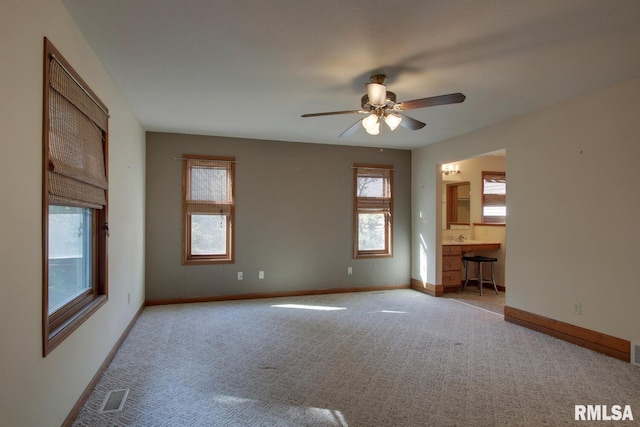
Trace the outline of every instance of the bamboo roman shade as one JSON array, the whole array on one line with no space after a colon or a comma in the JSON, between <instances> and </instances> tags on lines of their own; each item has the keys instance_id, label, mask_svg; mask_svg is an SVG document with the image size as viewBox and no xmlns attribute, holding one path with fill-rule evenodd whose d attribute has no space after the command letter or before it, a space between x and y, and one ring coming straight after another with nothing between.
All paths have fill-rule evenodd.
<instances>
[{"instance_id":1,"label":"bamboo roman shade","mask_svg":"<svg viewBox=\"0 0 640 427\"><path fill-rule=\"evenodd\" d=\"M107 176L105 163L104 142L107 131L108 115L67 72L54 57L50 55L49 78L49 143L48 147L49 163L48 179L49 203L56 204L101 209L106 205Z\"/></svg>"},{"instance_id":2,"label":"bamboo roman shade","mask_svg":"<svg viewBox=\"0 0 640 427\"><path fill-rule=\"evenodd\" d=\"M232 176L232 161L207 159L187 158L185 162L186 171L185 178L185 207L187 215L195 214L204 215L231 215L233 205Z\"/></svg>"},{"instance_id":3,"label":"bamboo roman shade","mask_svg":"<svg viewBox=\"0 0 640 427\"><path fill-rule=\"evenodd\" d=\"M374 212L391 212L391 190L392 170L390 169L363 167L356 167L356 210L363 213L367 211Z\"/></svg>"}]
</instances>

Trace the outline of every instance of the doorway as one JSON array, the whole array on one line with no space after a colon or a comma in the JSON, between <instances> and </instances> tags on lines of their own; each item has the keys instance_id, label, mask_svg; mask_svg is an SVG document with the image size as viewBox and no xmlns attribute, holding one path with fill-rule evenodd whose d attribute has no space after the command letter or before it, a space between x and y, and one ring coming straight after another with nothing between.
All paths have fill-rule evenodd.
<instances>
[{"instance_id":1,"label":"doorway","mask_svg":"<svg viewBox=\"0 0 640 427\"><path fill-rule=\"evenodd\" d=\"M462 249L465 242L500 243L500 248L496 250L484 250L475 254L499 258L495 268L495 277L500 295L495 295L494 289L487 289L480 298L474 282L462 293L449 285L443 287L453 292L444 294L448 297L502 314L505 303L507 259L506 234L506 214L499 220L484 221L486 214L496 207L491 206L499 197L493 194L486 194L496 190L485 183L487 172L502 172L506 177L506 149L442 165L442 213L440 225L443 245L460 244ZM503 205L507 194L502 197ZM461 271L461 278L464 278L464 271ZM454 174L444 172L454 170ZM448 267L447 271L453 269Z\"/></svg>"}]
</instances>

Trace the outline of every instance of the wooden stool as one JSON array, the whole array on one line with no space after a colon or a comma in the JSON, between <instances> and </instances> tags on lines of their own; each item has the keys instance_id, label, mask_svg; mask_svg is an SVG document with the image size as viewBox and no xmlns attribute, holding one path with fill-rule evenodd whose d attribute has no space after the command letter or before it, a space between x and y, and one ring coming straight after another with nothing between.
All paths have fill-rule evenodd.
<instances>
[{"instance_id":1,"label":"wooden stool","mask_svg":"<svg viewBox=\"0 0 640 427\"><path fill-rule=\"evenodd\" d=\"M469 280L477 280L480 297L482 295L483 283L492 283L496 293L498 296L498 290L494 278L493 263L497 262L497 258L480 256L463 256L463 261L465 268L465 281L462 287L462 292L463 292ZM474 262L478 264L478 278L469 278L469 262ZM491 267L491 280L484 280L482 274L482 265L485 263L489 263Z\"/></svg>"}]
</instances>

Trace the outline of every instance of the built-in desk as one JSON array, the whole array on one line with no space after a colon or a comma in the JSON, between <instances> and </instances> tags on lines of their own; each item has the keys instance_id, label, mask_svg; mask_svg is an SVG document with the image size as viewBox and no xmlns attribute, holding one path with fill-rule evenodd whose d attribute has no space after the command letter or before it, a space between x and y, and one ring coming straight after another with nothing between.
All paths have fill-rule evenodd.
<instances>
[{"instance_id":1,"label":"built-in desk","mask_svg":"<svg viewBox=\"0 0 640 427\"><path fill-rule=\"evenodd\" d=\"M454 292L458 290L462 283L462 254L474 251L487 251L500 249L500 243L476 241L443 241L442 260L442 284L444 288L444 292Z\"/></svg>"}]
</instances>

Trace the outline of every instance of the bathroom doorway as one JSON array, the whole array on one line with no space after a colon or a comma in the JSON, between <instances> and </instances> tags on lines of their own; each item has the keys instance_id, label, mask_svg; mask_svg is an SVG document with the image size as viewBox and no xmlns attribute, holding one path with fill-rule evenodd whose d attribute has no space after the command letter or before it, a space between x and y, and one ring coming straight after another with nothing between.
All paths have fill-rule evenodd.
<instances>
[{"instance_id":1,"label":"bathroom doorway","mask_svg":"<svg viewBox=\"0 0 640 427\"><path fill-rule=\"evenodd\" d=\"M460 288L445 286L445 297L452 298L502 314L505 303L507 258L506 235L506 150L501 150L442 165L442 219L440 225L443 245L459 245L462 249L466 243L499 243L499 249L479 252L475 254L497 258L494 274L500 295L495 295L494 289L486 286L481 298L475 282L468 285L464 292L460 292ZM443 279L450 269L443 264ZM466 275L462 267L459 273L462 281ZM459 210L462 209L464 220L460 220ZM460 188L465 190L460 192Z\"/></svg>"}]
</instances>

